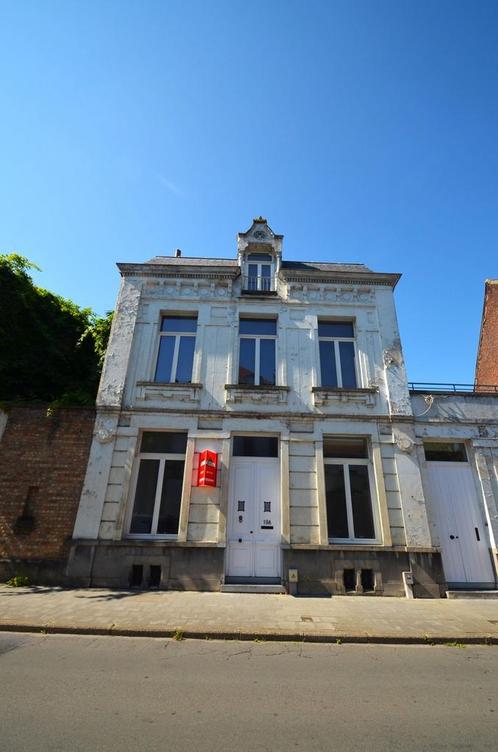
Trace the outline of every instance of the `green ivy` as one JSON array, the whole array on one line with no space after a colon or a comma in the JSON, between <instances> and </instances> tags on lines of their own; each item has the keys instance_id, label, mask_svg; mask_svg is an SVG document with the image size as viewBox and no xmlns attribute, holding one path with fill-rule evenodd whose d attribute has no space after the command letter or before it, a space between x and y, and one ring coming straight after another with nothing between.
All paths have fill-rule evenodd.
<instances>
[{"instance_id":1,"label":"green ivy","mask_svg":"<svg viewBox=\"0 0 498 752\"><path fill-rule=\"evenodd\" d=\"M100 318L89 308L82 308L71 301L35 285L29 274L30 269L40 269L28 259L17 253L0 255L0 377L0 400L6 402L48 402L55 406L72 405L90 405L94 403L112 320L112 311Z\"/></svg>"}]
</instances>

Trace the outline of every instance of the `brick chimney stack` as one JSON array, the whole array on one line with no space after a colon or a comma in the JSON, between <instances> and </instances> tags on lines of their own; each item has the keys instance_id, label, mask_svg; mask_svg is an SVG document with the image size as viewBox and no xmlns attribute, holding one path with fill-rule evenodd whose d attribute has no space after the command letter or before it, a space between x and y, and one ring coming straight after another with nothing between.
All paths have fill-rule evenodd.
<instances>
[{"instance_id":1,"label":"brick chimney stack","mask_svg":"<svg viewBox=\"0 0 498 752\"><path fill-rule=\"evenodd\" d=\"M477 356L476 371L475 379L476 387L491 386L498 386L498 279L493 280L486 280L485 285L484 301L479 344Z\"/></svg>"}]
</instances>

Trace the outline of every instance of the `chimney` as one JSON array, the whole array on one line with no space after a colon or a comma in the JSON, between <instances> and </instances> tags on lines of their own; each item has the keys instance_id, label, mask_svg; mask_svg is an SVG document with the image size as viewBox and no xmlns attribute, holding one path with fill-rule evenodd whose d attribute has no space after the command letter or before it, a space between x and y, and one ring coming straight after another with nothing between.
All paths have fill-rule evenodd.
<instances>
[{"instance_id":1,"label":"chimney","mask_svg":"<svg viewBox=\"0 0 498 752\"><path fill-rule=\"evenodd\" d=\"M477 359L475 382L477 391L486 391L485 387L495 387L494 391L498 391L498 280L487 279L485 283L485 292Z\"/></svg>"},{"instance_id":2,"label":"chimney","mask_svg":"<svg viewBox=\"0 0 498 752\"><path fill-rule=\"evenodd\" d=\"M181 253L182 253L180 249L176 249L175 253L175 257L177 258L181 257Z\"/></svg>"}]
</instances>

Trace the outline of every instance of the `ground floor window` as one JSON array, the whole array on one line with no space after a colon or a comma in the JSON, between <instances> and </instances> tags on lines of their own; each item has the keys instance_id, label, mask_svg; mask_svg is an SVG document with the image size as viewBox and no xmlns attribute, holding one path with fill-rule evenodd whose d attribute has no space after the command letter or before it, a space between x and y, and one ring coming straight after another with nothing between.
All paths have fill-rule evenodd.
<instances>
[{"instance_id":1,"label":"ground floor window","mask_svg":"<svg viewBox=\"0 0 498 752\"><path fill-rule=\"evenodd\" d=\"M278 457L278 437L256 436L235 436L233 439L233 456L246 457Z\"/></svg>"},{"instance_id":2,"label":"ground floor window","mask_svg":"<svg viewBox=\"0 0 498 752\"><path fill-rule=\"evenodd\" d=\"M324 439L325 480L328 536L331 541L339 540L360 541L372 540L376 539L371 489L371 473L366 438L343 438L335 437Z\"/></svg>"},{"instance_id":3,"label":"ground floor window","mask_svg":"<svg viewBox=\"0 0 498 752\"><path fill-rule=\"evenodd\" d=\"M447 442L425 442L424 447L425 457L426 461L462 462L467 462L467 456L464 443L456 442L451 443Z\"/></svg>"},{"instance_id":4,"label":"ground floor window","mask_svg":"<svg viewBox=\"0 0 498 752\"><path fill-rule=\"evenodd\" d=\"M142 435L135 482L133 507L129 531L130 535L177 535L178 530L183 483L187 434L183 433L145 431Z\"/></svg>"}]
</instances>

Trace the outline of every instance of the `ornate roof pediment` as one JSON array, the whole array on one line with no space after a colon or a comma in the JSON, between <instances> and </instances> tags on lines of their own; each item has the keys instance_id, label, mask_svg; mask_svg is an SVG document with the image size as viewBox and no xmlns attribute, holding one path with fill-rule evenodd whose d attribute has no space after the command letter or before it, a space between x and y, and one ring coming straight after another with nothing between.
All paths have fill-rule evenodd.
<instances>
[{"instance_id":1,"label":"ornate roof pediment","mask_svg":"<svg viewBox=\"0 0 498 752\"><path fill-rule=\"evenodd\" d=\"M259 217L254 219L250 228L245 232L238 234L237 240L239 263L242 264L242 258L245 254L253 252L263 252L270 253L278 259L280 259L282 254L282 247L283 235L276 234L269 225L266 219L262 217Z\"/></svg>"}]
</instances>

